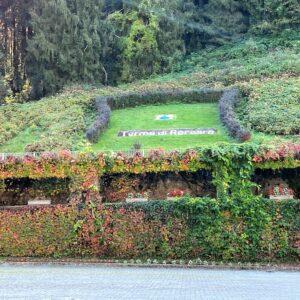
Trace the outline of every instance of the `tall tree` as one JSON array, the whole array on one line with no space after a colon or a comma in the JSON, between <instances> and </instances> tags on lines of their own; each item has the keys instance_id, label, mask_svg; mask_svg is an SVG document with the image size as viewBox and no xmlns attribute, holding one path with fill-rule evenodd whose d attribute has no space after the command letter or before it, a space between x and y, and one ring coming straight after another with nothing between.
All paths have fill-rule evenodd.
<instances>
[{"instance_id":1,"label":"tall tree","mask_svg":"<svg viewBox=\"0 0 300 300\"><path fill-rule=\"evenodd\" d=\"M30 21L29 8L32 4L32 0L15 0L11 1L7 0L0 1L0 43L1 47L4 52L4 62L5 60L4 68L5 74L8 79L11 90L15 93L20 92L26 79L26 75L24 70L25 66L25 62L27 43L31 32L29 22Z\"/></svg>"},{"instance_id":2,"label":"tall tree","mask_svg":"<svg viewBox=\"0 0 300 300\"><path fill-rule=\"evenodd\" d=\"M299 0L145 0L0 0L0 49L4 55L0 72L5 78L14 94L19 94L29 81L33 98L38 98L46 94L55 92L66 84L74 82L83 82L113 84L124 81L126 82L171 70L174 63L187 54L209 46L217 46L252 29L252 33L278 33L284 28L299 27L300 13Z\"/></svg>"}]
</instances>

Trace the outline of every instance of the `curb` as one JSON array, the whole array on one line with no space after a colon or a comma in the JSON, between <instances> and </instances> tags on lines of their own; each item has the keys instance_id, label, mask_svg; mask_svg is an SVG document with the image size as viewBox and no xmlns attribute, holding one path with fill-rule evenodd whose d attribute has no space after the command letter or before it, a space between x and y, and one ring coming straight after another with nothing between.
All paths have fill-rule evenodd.
<instances>
[{"instance_id":1,"label":"curb","mask_svg":"<svg viewBox=\"0 0 300 300\"><path fill-rule=\"evenodd\" d=\"M101 260L63 259L53 260L33 259L27 258L25 259L4 259L0 260L0 267L4 265L19 266L39 266L43 265L52 266L89 266L98 267L121 268L154 268L152 269L161 268L193 269L221 270L235 270L275 272L300 272L300 264L291 265L285 264L239 264L232 264L228 263L224 264L218 263L213 264L208 262L207 264L200 264L194 265L185 263L181 264L173 264L169 263L165 264L159 263L155 264L151 263L128 263L127 261L121 262L117 262Z\"/></svg>"}]
</instances>

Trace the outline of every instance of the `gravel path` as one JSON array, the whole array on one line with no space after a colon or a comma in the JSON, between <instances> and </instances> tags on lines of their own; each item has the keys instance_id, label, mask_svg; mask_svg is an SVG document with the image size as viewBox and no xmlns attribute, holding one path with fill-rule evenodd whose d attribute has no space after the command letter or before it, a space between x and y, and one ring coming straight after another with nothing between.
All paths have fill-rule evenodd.
<instances>
[{"instance_id":1,"label":"gravel path","mask_svg":"<svg viewBox=\"0 0 300 300\"><path fill-rule=\"evenodd\" d=\"M11 265L5 264L0 266L0 299L124 299L220 299L253 299L257 300L294 299L300 299L300 272L278 272L223 270L191 269L163 268L125 268L97 266L81 266L73 265L69 266L33 265Z\"/></svg>"}]
</instances>

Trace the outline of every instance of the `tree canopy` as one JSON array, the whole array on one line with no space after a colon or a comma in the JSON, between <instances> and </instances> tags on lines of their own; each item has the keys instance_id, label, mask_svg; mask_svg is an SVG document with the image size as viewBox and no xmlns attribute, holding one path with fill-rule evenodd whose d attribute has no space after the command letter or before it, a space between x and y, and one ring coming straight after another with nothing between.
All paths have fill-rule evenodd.
<instances>
[{"instance_id":1,"label":"tree canopy","mask_svg":"<svg viewBox=\"0 0 300 300\"><path fill-rule=\"evenodd\" d=\"M19 94L26 89L30 90L28 97L34 100L57 91L66 84L77 82L112 84L131 81L171 70L174 64L188 54L207 47L215 47L246 34L276 34L285 28L291 28L299 26L300 9L298 0L244 0L240 1L232 0L87 0L2 0L0 4L0 68L0 91L7 83L13 95Z\"/></svg>"}]
</instances>

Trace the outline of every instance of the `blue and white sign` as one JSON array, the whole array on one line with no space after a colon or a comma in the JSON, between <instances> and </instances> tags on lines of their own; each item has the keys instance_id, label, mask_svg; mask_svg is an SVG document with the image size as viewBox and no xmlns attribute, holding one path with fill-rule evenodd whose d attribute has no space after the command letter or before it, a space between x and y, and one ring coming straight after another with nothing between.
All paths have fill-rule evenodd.
<instances>
[{"instance_id":1,"label":"blue and white sign","mask_svg":"<svg viewBox=\"0 0 300 300\"><path fill-rule=\"evenodd\" d=\"M157 115L155 119L158 121L168 121L173 120L175 119L175 115L171 114L163 114L161 115Z\"/></svg>"}]
</instances>

